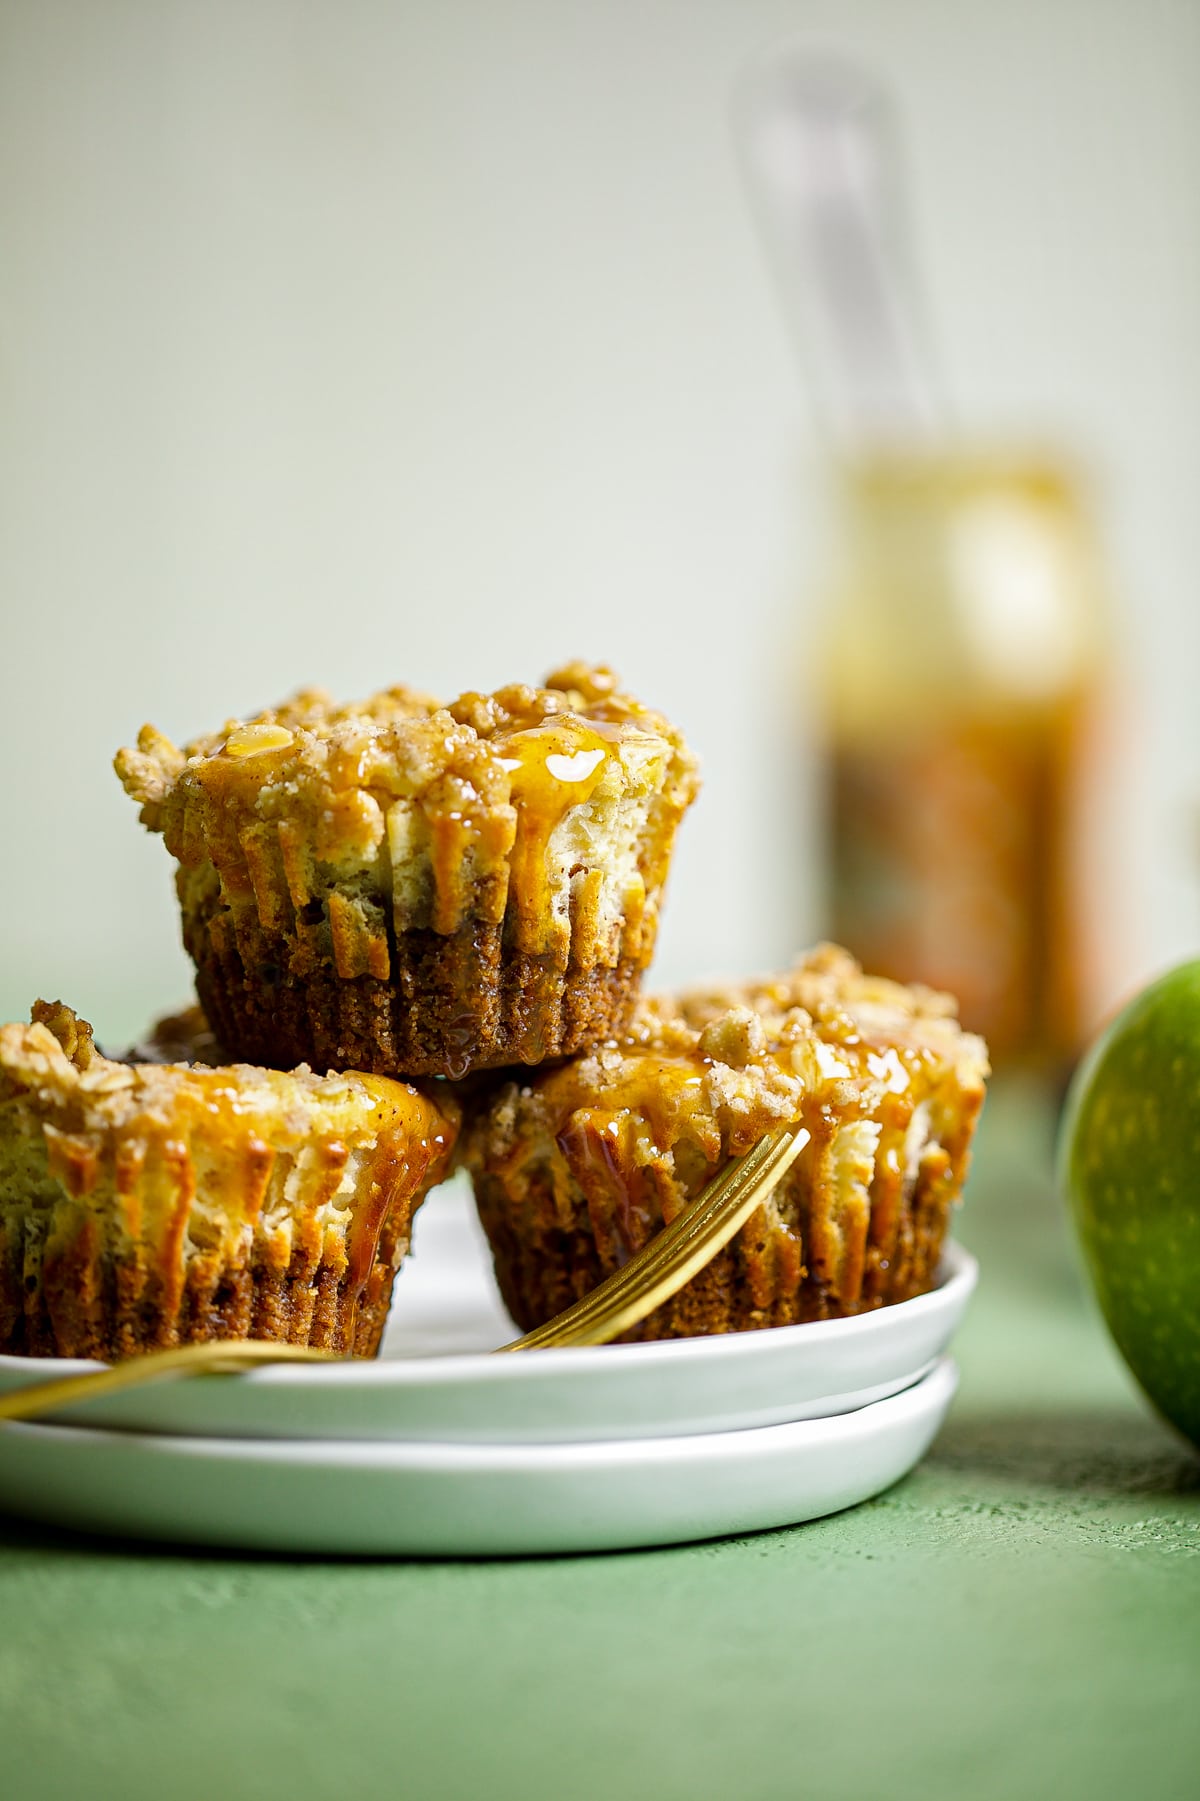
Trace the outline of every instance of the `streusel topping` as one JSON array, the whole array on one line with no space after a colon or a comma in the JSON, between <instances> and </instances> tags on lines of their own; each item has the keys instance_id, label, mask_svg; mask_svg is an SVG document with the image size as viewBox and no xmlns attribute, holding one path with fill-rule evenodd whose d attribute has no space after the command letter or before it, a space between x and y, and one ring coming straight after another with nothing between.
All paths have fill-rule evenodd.
<instances>
[{"instance_id":1,"label":"streusel topping","mask_svg":"<svg viewBox=\"0 0 1200 1801\"><path fill-rule=\"evenodd\" d=\"M683 1136L698 1142L710 1160L742 1153L776 1125L824 1115L833 1122L874 1117L889 1094L937 1108L944 1090L948 1112L957 1113L964 1088L980 1092L989 1067L983 1041L959 1029L952 997L864 975L856 961L839 947L824 944L779 976L640 1000L624 1038L513 1090L512 1105L493 1114L493 1128L515 1130L518 1117L534 1118L554 1137L578 1109L604 1110L614 1135L633 1119L649 1154L668 1153Z\"/></svg>"},{"instance_id":2,"label":"streusel topping","mask_svg":"<svg viewBox=\"0 0 1200 1801\"><path fill-rule=\"evenodd\" d=\"M469 691L447 706L401 685L351 705L338 705L316 688L178 748L150 725L114 761L122 783L141 806L141 818L186 869L215 868L228 904L251 903L269 930L337 886L343 893L328 922L347 945L338 972L385 974L386 950L371 904L390 903L397 930L426 926L448 935L470 914L495 923L508 916L518 947L536 949L552 925L565 928L576 872L610 820L631 831L634 817L648 820L636 864L621 879L628 894L597 905L605 883L598 867L573 904L607 923L620 898L637 910L640 895L655 897L665 875L675 826L698 788L695 761L675 727L620 690L611 670L575 663L550 675L544 688L510 685L488 696ZM576 821L569 870L547 852L567 815Z\"/></svg>"}]
</instances>

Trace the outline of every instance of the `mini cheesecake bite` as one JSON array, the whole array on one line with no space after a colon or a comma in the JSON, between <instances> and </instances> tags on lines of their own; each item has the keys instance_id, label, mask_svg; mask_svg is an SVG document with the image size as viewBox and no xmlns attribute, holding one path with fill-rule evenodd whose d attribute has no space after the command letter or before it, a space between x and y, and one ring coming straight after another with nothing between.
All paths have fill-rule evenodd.
<instances>
[{"instance_id":1,"label":"mini cheesecake bite","mask_svg":"<svg viewBox=\"0 0 1200 1801\"><path fill-rule=\"evenodd\" d=\"M0 1353L116 1359L175 1344L245 1337L305 1344L365 1357L378 1351L397 1270L408 1247L413 1213L447 1169L460 1122L457 1103L381 1077L178 1063L120 1063L99 1055L89 1026L61 1003L36 1003L31 1024L0 1026ZM195 1020L171 1023L184 1035L203 1036Z\"/></svg>"},{"instance_id":2,"label":"mini cheesecake bite","mask_svg":"<svg viewBox=\"0 0 1200 1801\"><path fill-rule=\"evenodd\" d=\"M826 945L776 979L641 1001L622 1039L563 1065L499 1088L469 1123L462 1144L504 1300L523 1331L541 1325L616 1270L686 1206L727 1159L744 1153L776 1126L795 1124L805 1143L792 1169L731 1242L708 1266L629 1335L649 1339L743 1330L857 1313L922 1293L934 1285L950 1213L960 1196L988 1068L983 1042L959 1029L949 997L866 977L847 953Z\"/></svg>"},{"instance_id":3,"label":"mini cheesecake bite","mask_svg":"<svg viewBox=\"0 0 1200 1801\"><path fill-rule=\"evenodd\" d=\"M448 706L401 686L341 708L318 690L178 749L149 726L115 761L122 781L175 859L185 944L195 963L199 998L217 1036L234 1054L274 1067L357 1068L394 1076L447 1075L562 1057L602 1041L624 1027L653 949L660 903L678 823L697 791L695 762L675 727L620 690L611 671L574 664L550 677L543 688L513 686L489 695L467 693Z\"/></svg>"}]
</instances>

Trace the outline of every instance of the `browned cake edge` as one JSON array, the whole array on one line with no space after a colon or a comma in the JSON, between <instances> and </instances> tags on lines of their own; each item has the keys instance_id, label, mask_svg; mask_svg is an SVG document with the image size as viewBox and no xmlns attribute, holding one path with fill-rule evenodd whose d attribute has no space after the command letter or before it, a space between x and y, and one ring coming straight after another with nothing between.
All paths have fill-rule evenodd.
<instances>
[{"instance_id":1,"label":"browned cake edge","mask_svg":"<svg viewBox=\"0 0 1200 1801\"><path fill-rule=\"evenodd\" d=\"M441 1076L459 1079L471 1072L564 1057L621 1033L637 998L642 971L640 959L622 957L616 965L562 970L554 958L503 947L501 927L472 922L447 936L415 929L394 937L389 978L338 976L332 968L315 965L302 974L292 971L292 942L242 922L237 932L227 910L184 914L184 941L197 969L197 995L218 1037L251 1061L284 1070L303 1060L319 1070L353 1068L398 1078Z\"/></svg>"}]
</instances>

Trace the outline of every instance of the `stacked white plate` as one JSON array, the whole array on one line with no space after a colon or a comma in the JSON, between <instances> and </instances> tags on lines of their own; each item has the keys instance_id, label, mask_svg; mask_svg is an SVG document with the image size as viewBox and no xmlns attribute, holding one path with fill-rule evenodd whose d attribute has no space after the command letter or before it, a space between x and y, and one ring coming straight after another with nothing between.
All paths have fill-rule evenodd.
<instances>
[{"instance_id":1,"label":"stacked white plate","mask_svg":"<svg viewBox=\"0 0 1200 1801\"><path fill-rule=\"evenodd\" d=\"M853 1319L661 1343L487 1355L516 1334L496 1291L487 1250L465 1188L453 1183L431 1197L419 1216L414 1253L399 1279L391 1323L379 1362L280 1366L132 1389L62 1411L54 1423L0 1425L0 1507L28 1518L103 1533L271 1551L373 1555L486 1555L571 1552L659 1545L788 1525L845 1508L883 1491L913 1467L931 1443L955 1391L957 1372L945 1353L976 1283L976 1264L951 1244L933 1293ZM0 1390L88 1369L84 1362L0 1357Z\"/></svg>"}]
</instances>

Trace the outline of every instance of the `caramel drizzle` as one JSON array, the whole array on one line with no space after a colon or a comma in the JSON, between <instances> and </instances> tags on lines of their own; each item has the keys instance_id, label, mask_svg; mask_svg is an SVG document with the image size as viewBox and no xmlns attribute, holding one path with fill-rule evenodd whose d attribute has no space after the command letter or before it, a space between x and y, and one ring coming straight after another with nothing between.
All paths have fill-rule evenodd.
<instances>
[{"instance_id":1,"label":"caramel drizzle","mask_svg":"<svg viewBox=\"0 0 1200 1801\"><path fill-rule=\"evenodd\" d=\"M508 912L516 948L527 952L543 948L551 904L548 858L551 838L569 811L590 801L615 756L622 733L621 727L564 714L531 729L513 733L496 743L500 764L510 774L510 797L517 813L516 835L510 859Z\"/></svg>"},{"instance_id":2,"label":"caramel drizzle","mask_svg":"<svg viewBox=\"0 0 1200 1801\"><path fill-rule=\"evenodd\" d=\"M570 811L591 801L629 731L628 721L589 720L575 714L562 714L494 739L489 747L500 769L509 776L509 798L515 814L515 836L509 860L507 911L516 947L528 951L544 950L552 900L549 853L552 836ZM241 728L194 767L194 776L212 798L250 806L264 782L280 778L289 760L292 734L272 724ZM458 923L464 901L465 860L474 840L485 835L467 808L428 815L430 855L435 879L434 930L449 931ZM212 841L208 847L218 864L226 890L272 886L257 845L247 846L243 831L236 846ZM341 749L330 761L329 775L339 789L364 779L361 746L357 762ZM297 904L299 869L287 822L279 822L278 837L293 904ZM341 973L359 973L360 954L354 953L355 968ZM349 795L341 795L342 811L349 805Z\"/></svg>"}]
</instances>

